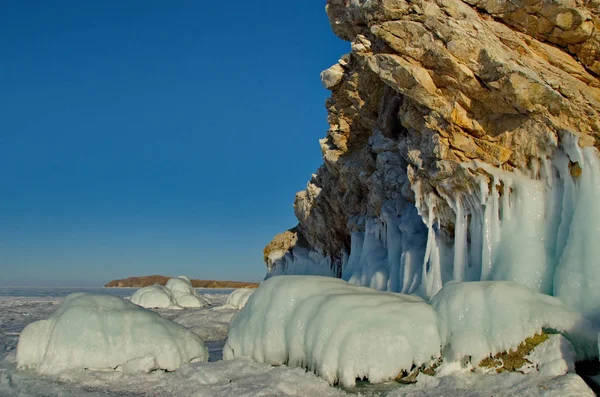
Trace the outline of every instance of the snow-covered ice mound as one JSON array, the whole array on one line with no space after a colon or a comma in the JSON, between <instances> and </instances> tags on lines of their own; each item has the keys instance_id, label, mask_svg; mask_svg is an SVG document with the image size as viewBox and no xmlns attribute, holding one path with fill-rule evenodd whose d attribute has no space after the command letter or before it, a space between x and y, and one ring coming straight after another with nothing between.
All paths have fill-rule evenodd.
<instances>
[{"instance_id":1,"label":"snow-covered ice mound","mask_svg":"<svg viewBox=\"0 0 600 397\"><path fill-rule=\"evenodd\" d=\"M183 364L192 361L207 361L208 353L203 341L196 335L177 324L151 311L114 296L81 294L77 293L67 296L57 311L50 318L29 324L21 333L17 347L17 363L19 368L34 368L41 373L57 373L67 369L121 369L126 372L147 372L154 369L174 370Z\"/></svg>"},{"instance_id":2,"label":"snow-covered ice mound","mask_svg":"<svg viewBox=\"0 0 600 397\"><path fill-rule=\"evenodd\" d=\"M206 299L199 295L193 287L189 278L185 276L181 276L169 279L165 287L165 288L171 292L179 306L184 307L201 307L210 305L210 302Z\"/></svg>"},{"instance_id":3,"label":"snow-covered ice mound","mask_svg":"<svg viewBox=\"0 0 600 397\"><path fill-rule=\"evenodd\" d=\"M290 366L301 366L313 371L332 384L338 381L347 386L354 386L356 378L366 377L374 383L393 379L403 370L429 363L440 355L440 338L437 326L437 315L428 303L417 297L393 293L382 293L369 288L356 286L335 278L313 276L276 276L262 283L245 306L231 322L224 352L224 359L246 356L259 362L277 365L286 363Z\"/></svg>"},{"instance_id":4,"label":"snow-covered ice mound","mask_svg":"<svg viewBox=\"0 0 600 397\"><path fill-rule=\"evenodd\" d=\"M169 279L166 286L155 285L139 289L131 298L131 302L146 308L175 308L179 307L190 308L204 307L210 305L210 302L205 298L199 295L192 286L190 280L185 276L178 277Z\"/></svg>"},{"instance_id":5,"label":"snow-covered ice mound","mask_svg":"<svg viewBox=\"0 0 600 397\"><path fill-rule=\"evenodd\" d=\"M563 333L575 347L578 360L598 356L596 336L598 332L598 328L576 311L572 310L555 297L538 293L516 283L505 281L493 282L460 282L447 284L431 300L431 304L438 313L440 320L440 333L444 343L443 356L445 360L459 360L466 356L470 356L473 363L477 363L490 355L515 348L525 339L539 333L544 329Z\"/></svg>"},{"instance_id":6,"label":"snow-covered ice mound","mask_svg":"<svg viewBox=\"0 0 600 397\"><path fill-rule=\"evenodd\" d=\"M240 311L246 304L251 295L253 294L256 289L252 288L240 288L233 291L229 296L227 300L225 306L232 307Z\"/></svg>"},{"instance_id":7,"label":"snow-covered ice mound","mask_svg":"<svg viewBox=\"0 0 600 397\"><path fill-rule=\"evenodd\" d=\"M171 293L163 286L157 284L137 290L131 298L131 302L137 305L147 308L164 308L177 306L177 302Z\"/></svg>"}]
</instances>

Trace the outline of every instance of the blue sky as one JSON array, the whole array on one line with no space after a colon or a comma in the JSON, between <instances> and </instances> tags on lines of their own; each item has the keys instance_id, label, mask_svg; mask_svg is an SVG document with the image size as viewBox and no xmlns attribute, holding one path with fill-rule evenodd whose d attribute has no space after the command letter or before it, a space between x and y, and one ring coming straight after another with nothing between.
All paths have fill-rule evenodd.
<instances>
[{"instance_id":1,"label":"blue sky","mask_svg":"<svg viewBox=\"0 0 600 397\"><path fill-rule=\"evenodd\" d=\"M0 16L0 259L0 285L100 285L112 279L145 274L187 275L206 279L261 280L265 273L261 250L274 235L296 224L292 207L295 192L302 189L321 162L318 140L327 130L324 101L329 94L321 85L318 75L350 48L332 33L324 9L324 1L231 1L226 3L195 1L91 1L5 1Z\"/></svg>"}]
</instances>

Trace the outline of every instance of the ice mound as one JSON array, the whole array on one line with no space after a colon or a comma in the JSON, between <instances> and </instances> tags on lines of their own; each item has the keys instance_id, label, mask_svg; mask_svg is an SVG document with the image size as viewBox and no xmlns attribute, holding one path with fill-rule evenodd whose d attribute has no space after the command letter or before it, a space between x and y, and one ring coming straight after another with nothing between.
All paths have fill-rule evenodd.
<instances>
[{"instance_id":1,"label":"ice mound","mask_svg":"<svg viewBox=\"0 0 600 397\"><path fill-rule=\"evenodd\" d=\"M254 288L241 288L233 291L229 296L224 306L232 307L240 311L246 304L248 300L255 290Z\"/></svg>"},{"instance_id":2,"label":"ice mound","mask_svg":"<svg viewBox=\"0 0 600 397\"><path fill-rule=\"evenodd\" d=\"M574 346L577 354L577 360L597 356L596 348L598 328L580 314L567 307L557 298L535 292L516 283L505 281L494 282L459 282L447 284L432 298L430 303L437 312L440 320L440 332L444 346L443 351L443 358L450 361L459 360L466 356L470 356L473 363L477 363L490 355L516 348L523 340L546 329L564 334Z\"/></svg>"},{"instance_id":3,"label":"ice mound","mask_svg":"<svg viewBox=\"0 0 600 397\"><path fill-rule=\"evenodd\" d=\"M192 286L190 279L185 276L181 276L169 279L165 287L168 290L172 293L179 306L188 308L189 307L202 307L210 305L209 301L198 294Z\"/></svg>"},{"instance_id":4,"label":"ice mound","mask_svg":"<svg viewBox=\"0 0 600 397\"><path fill-rule=\"evenodd\" d=\"M276 276L262 283L245 306L230 323L227 343L223 350L225 360L245 356L263 363L306 367L332 384L338 381L346 386L354 386L356 378L366 377L373 383L394 379L400 372L429 363L440 355L441 341L437 326L437 315L430 305L420 298L403 294L379 292L369 288L352 285L342 280L317 276Z\"/></svg>"},{"instance_id":5,"label":"ice mound","mask_svg":"<svg viewBox=\"0 0 600 397\"><path fill-rule=\"evenodd\" d=\"M146 308L175 308L179 307L190 308L204 307L210 305L209 301L198 294L192 286L191 281L185 276L178 277L169 279L166 286L155 285L139 289L131 298L131 302Z\"/></svg>"},{"instance_id":6,"label":"ice mound","mask_svg":"<svg viewBox=\"0 0 600 397\"><path fill-rule=\"evenodd\" d=\"M17 347L17 363L19 368L34 368L41 373L55 374L67 369L121 369L127 372L149 371L155 369L175 370L183 364L192 361L207 361L208 353L202 340L193 333L153 312L119 298L111 296L76 293L68 296L57 310L50 318L31 323L21 333Z\"/></svg>"},{"instance_id":7,"label":"ice mound","mask_svg":"<svg viewBox=\"0 0 600 397\"><path fill-rule=\"evenodd\" d=\"M164 308L177 306L177 302L171 293L163 286L157 284L137 290L131 298L131 302L137 305L147 308Z\"/></svg>"}]
</instances>

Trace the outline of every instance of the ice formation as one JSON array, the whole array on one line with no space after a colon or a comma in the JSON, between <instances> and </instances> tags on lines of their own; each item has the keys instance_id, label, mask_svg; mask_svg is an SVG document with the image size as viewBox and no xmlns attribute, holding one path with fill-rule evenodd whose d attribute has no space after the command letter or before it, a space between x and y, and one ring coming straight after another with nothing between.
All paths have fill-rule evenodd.
<instances>
[{"instance_id":1,"label":"ice formation","mask_svg":"<svg viewBox=\"0 0 600 397\"><path fill-rule=\"evenodd\" d=\"M73 370L61 372L60 377L40 376L34 371L17 371L14 364L14 351L18 340L12 333L19 333L28 323L47 318L56 308L55 303L63 289L53 289L50 296L38 296L39 289L31 289L35 296L29 298L0 296L0 324L9 328L0 326L0 344L5 343L7 350L0 350L0 395L8 397L26 396L33 397L63 396L96 397L110 395L202 396L245 397L270 395L295 397L306 396L339 397L356 395L356 389L350 392L328 386L325 381L302 369L283 366L274 367L244 359L210 362L200 362L180 367L177 371L157 374L153 373L140 373L133 375L116 371L89 371ZM580 376L573 374L548 378L550 369L557 375L567 367L571 361L567 353L574 353L565 339L555 335L534 350L537 358L527 357L539 370L526 375L517 373L487 374L460 369L450 374L427 376L421 373L417 378L418 382L409 386L392 384L367 386L360 389L362 395L378 395L384 388L386 397L449 396L458 397L487 396L501 397L518 396L556 397L561 396L595 396ZM162 309L161 314L171 316L187 316L195 323L191 326L194 332L209 333L215 319L212 315L234 314L233 310L216 312L210 307L194 310L176 310ZM216 305L226 302L226 295L210 295L211 301ZM547 344L555 337L563 347L555 343ZM143 366L143 360L139 360L137 369ZM182 324L187 328L191 324ZM227 324L223 324L226 333ZM199 330L207 326L204 332Z\"/></svg>"},{"instance_id":2,"label":"ice formation","mask_svg":"<svg viewBox=\"0 0 600 397\"><path fill-rule=\"evenodd\" d=\"M208 300L199 295L192 286L190 279L185 276L181 276L169 279L165 287L165 288L171 292L177 302L178 305L182 307L202 307L210 304Z\"/></svg>"},{"instance_id":3,"label":"ice formation","mask_svg":"<svg viewBox=\"0 0 600 397\"><path fill-rule=\"evenodd\" d=\"M359 216L349 221L352 227L350 251L341 255L342 278L352 283L381 290L417 294L427 299L432 298L447 282L501 280L514 281L539 292L559 297L562 301L595 321L600 320L600 203L600 161L595 147L579 147L575 136L565 132L555 153L549 159L533 163L528 176L518 171L508 172L479 161L463 163L465 171L472 174L478 188L454 192L453 196L435 197L421 188L417 182L412 187L417 201L413 204L402 200L385 202L378 217ZM314 251L297 255L293 251L276 260L269 274L314 274L333 275L332 266L326 266L331 260ZM449 235L439 224L436 204L443 199L453 211L455 216L453 236Z\"/></svg>"},{"instance_id":4,"label":"ice formation","mask_svg":"<svg viewBox=\"0 0 600 397\"><path fill-rule=\"evenodd\" d=\"M131 298L131 302L140 306L147 308L165 308L177 306L177 302L171 293L163 286L158 284L138 289Z\"/></svg>"},{"instance_id":5,"label":"ice formation","mask_svg":"<svg viewBox=\"0 0 600 397\"><path fill-rule=\"evenodd\" d=\"M271 265L268 270L268 277L280 275L314 275L335 277L338 276L333 269L331 258L324 256L317 252L300 246L295 246L292 250L285 252L277 250L271 253L269 257Z\"/></svg>"},{"instance_id":6,"label":"ice formation","mask_svg":"<svg viewBox=\"0 0 600 397\"><path fill-rule=\"evenodd\" d=\"M335 278L315 276L287 276L271 278L261 284L247 304L231 322L226 345L223 352L225 360L246 356L262 363L305 367L332 383L338 381L347 386L354 385L356 378L366 377L374 383L393 379L402 371L431 362L440 355L440 336L438 332L436 313L429 304L418 297L394 293L382 293L369 288L356 286Z\"/></svg>"},{"instance_id":7,"label":"ice formation","mask_svg":"<svg viewBox=\"0 0 600 397\"><path fill-rule=\"evenodd\" d=\"M520 370L525 373L530 373L530 371L537 371L541 376L554 377L570 373L575 373L575 368L576 354L572 344L561 335L554 334L549 336L548 340L535 347L533 351L525 357L531 363L529 368L521 368Z\"/></svg>"},{"instance_id":8,"label":"ice formation","mask_svg":"<svg viewBox=\"0 0 600 397\"><path fill-rule=\"evenodd\" d=\"M599 329L579 313L569 308L557 298L535 292L521 285L506 281L493 282L454 282L444 286L430 303L439 315L440 332L443 344L443 358L449 361L460 360L466 356L470 356L473 363L477 363L487 356L515 348L525 339L545 330L562 333L569 339L576 349L579 360L596 356L596 336Z\"/></svg>"},{"instance_id":9,"label":"ice formation","mask_svg":"<svg viewBox=\"0 0 600 397\"><path fill-rule=\"evenodd\" d=\"M197 336L183 327L168 320L153 312L117 297L77 293L67 296L57 311L50 318L29 324L21 333L17 347L16 357L19 368L35 368L38 372L54 374L69 369L120 369L131 372L146 371L157 369L175 370L183 364L192 361L207 361L208 353L203 341Z\"/></svg>"},{"instance_id":10,"label":"ice formation","mask_svg":"<svg viewBox=\"0 0 600 397\"><path fill-rule=\"evenodd\" d=\"M254 293L256 289L252 288L241 288L233 291L229 296L226 302L225 306L231 307L240 310L245 306L250 296Z\"/></svg>"},{"instance_id":11,"label":"ice formation","mask_svg":"<svg viewBox=\"0 0 600 397\"><path fill-rule=\"evenodd\" d=\"M179 276L168 280L166 286L155 285L139 289L132 297L131 301L136 304L146 308L164 308L175 307L194 308L207 306L211 304L207 299L199 295L192 286L190 280L185 276Z\"/></svg>"}]
</instances>

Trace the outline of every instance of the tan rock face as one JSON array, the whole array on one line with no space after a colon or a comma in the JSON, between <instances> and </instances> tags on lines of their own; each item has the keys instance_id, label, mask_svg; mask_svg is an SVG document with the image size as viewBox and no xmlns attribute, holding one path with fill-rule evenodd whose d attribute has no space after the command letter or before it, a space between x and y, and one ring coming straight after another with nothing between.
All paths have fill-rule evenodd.
<instances>
[{"instance_id":1,"label":"tan rock face","mask_svg":"<svg viewBox=\"0 0 600 397\"><path fill-rule=\"evenodd\" d=\"M400 197L415 202L415 188L440 199L435 204L436 218L451 232L455 215L443 198L456 192L476 189L475 170L462 168L461 163L475 159L505 170L518 170L535 178L539 162L554 151L565 131L575 134L582 146L593 145L600 149L600 48L598 3L575 0L528 1L488 0L327 0L327 11L334 33L352 43L352 51L323 74L324 85L332 91L326 103L330 128L321 145L324 162L303 191L296 195L294 210L299 221L298 232L304 236L309 247L336 260L350 251L350 234L356 226L353 220L358 216L379 216L383 203ZM428 203L417 203L419 210L426 214Z\"/></svg>"},{"instance_id":2,"label":"tan rock face","mask_svg":"<svg viewBox=\"0 0 600 397\"><path fill-rule=\"evenodd\" d=\"M305 246L307 245L303 236L295 227L291 229L286 231L275 236L273 240L264 248L263 252L264 256L263 258L266 264L271 266L273 254L280 253L284 253L292 248L296 246Z\"/></svg>"}]
</instances>

